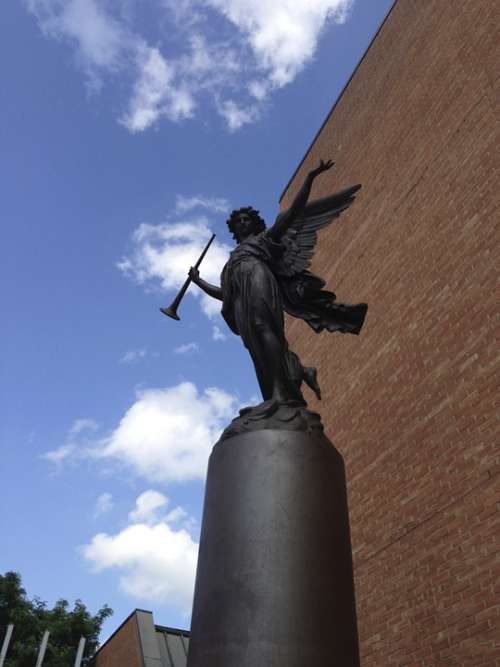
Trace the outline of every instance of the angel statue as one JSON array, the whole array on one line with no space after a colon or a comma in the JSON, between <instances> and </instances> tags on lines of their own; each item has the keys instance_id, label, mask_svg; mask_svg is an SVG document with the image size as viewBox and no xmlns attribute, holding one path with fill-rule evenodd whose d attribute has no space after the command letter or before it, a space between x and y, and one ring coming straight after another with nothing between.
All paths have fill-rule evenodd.
<instances>
[{"instance_id":1,"label":"angel statue","mask_svg":"<svg viewBox=\"0 0 500 667\"><path fill-rule=\"evenodd\" d=\"M329 224L351 205L360 186L356 185L327 197L307 203L313 180L333 166L333 162L321 160L319 165L308 174L291 207L278 215L273 225L269 229L257 210L249 206L232 211L227 223L237 244L222 271L220 288L201 279L198 268L191 267L188 277L206 293L222 302L222 315L233 332L241 337L252 359L264 401L306 405L300 387L305 382L320 400L321 395L316 368L303 366L298 356L289 348L285 335L284 312L303 320L317 333L324 331L359 334L367 311L366 303L350 305L337 302L335 294L323 289L325 282L308 271L317 240L317 232Z\"/></svg>"}]
</instances>

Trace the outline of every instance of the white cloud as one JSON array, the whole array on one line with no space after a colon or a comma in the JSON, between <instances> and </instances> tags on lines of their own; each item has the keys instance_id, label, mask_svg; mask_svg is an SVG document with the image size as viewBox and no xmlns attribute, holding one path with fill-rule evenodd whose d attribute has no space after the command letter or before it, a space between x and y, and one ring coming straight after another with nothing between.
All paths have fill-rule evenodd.
<instances>
[{"instance_id":1,"label":"white cloud","mask_svg":"<svg viewBox=\"0 0 500 667\"><path fill-rule=\"evenodd\" d=\"M109 569L117 569L120 573L120 586L123 591L137 599L153 603L167 603L177 607L187 616L191 609L198 550L198 545L185 528L175 529L165 520L155 516L155 511L168 503L168 499L160 493L149 490L137 498L135 510L130 514L132 523L114 535L100 533L94 536L89 543L80 548L83 556L96 573ZM181 507L173 511L179 516L187 514Z\"/></svg>"},{"instance_id":2,"label":"white cloud","mask_svg":"<svg viewBox=\"0 0 500 667\"><path fill-rule=\"evenodd\" d=\"M126 53L130 46L132 38L122 23L106 12L102 3L91 0L26 0L27 7L36 17L43 33L47 36L59 40L67 41L73 44L77 61L86 73L94 87L99 87L100 83L99 75L102 71L116 73L125 65Z\"/></svg>"},{"instance_id":3,"label":"white cloud","mask_svg":"<svg viewBox=\"0 0 500 667\"><path fill-rule=\"evenodd\" d=\"M248 88L249 92L253 97L259 101L265 100L268 95L270 91L270 86L267 81L257 80L253 80L248 84Z\"/></svg>"},{"instance_id":4,"label":"white cloud","mask_svg":"<svg viewBox=\"0 0 500 667\"><path fill-rule=\"evenodd\" d=\"M135 508L129 514L129 520L133 523L153 523L158 521L158 510L166 507L169 501L167 497L156 491L151 489L142 493L136 500Z\"/></svg>"},{"instance_id":5,"label":"white cloud","mask_svg":"<svg viewBox=\"0 0 500 667\"><path fill-rule=\"evenodd\" d=\"M46 452L41 457L47 460L58 466L62 465L65 460L71 458L76 453L77 449L76 445L71 444L67 444L61 446L57 449Z\"/></svg>"},{"instance_id":6,"label":"white cloud","mask_svg":"<svg viewBox=\"0 0 500 667\"><path fill-rule=\"evenodd\" d=\"M169 51L168 57L160 50L161 38L152 45L134 19L138 12L129 12L125 19L122 3L103 3L96 0L24 0L46 36L72 44L79 64L95 88L99 86L103 77L111 78L120 76L120 83L132 84L126 114L121 114L120 121L130 132L141 132L154 125L163 117L175 123L193 117L200 107L202 100L209 100L226 122L231 132L259 119L263 105L273 90L291 83L297 75L313 58L321 34L330 22L345 23L355 0L210 0L164 0L151 7L158 26L162 26Z\"/></svg>"},{"instance_id":7,"label":"white cloud","mask_svg":"<svg viewBox=\"0 0 500 667\"><path fill-rule=\"evenodd\" d=\"M97 517L112 510L114 506L112 495L107 492L103 492L105 493L100 494L96 500L94 515L94 517Z\"/></svg>"},{"instance_id":8,"label":"white cloud","mask_svg":"<svg viewBox=\"0 0 500 667\"><path fill-rule=\"evenodd\" d=\"M316 48L321 31L329 19L338 23L345 23L354 0L272 0L207 0L208 4L219 11L245 35L257 60L259 67L265 72L270 83L275 86L280 87L291 82L313 56Z\"/></svg>"},{"instance_id":9,"label":"white cloud","mask_svg":"<svg viewBox=\"0 0 500 667\"><path fill-rule=\"evenodd\" d=\"M217 387L211 387L200 392L192 382L183 382L171 387L138 391L136 399L110 434L67 444L44 454L44 458L59 466L67 460L74 461L90 459L96 462L108 460L129 468L137 475L153 482L179 482L204 479L209 455L223 429L236 414L240 404L236 397Z\"/></svg>"},{"instance_id":10,"label":"white cloud","mask_svg":"<svg viewBox=\"0 0 500 667\"><path fill-rule=\"evenodd\" d=\"M177 195L175 209L177 214L183 214L197 208L201 208L209 210L215 213L227 213L229 210L229 203L226 199L217 197L206 197L198 195L190 197L186 197L182 195Z\"/></svg>"},{"instance_id":11,"label":"white cloud","mask_svg":"<svg viewBox=\"0 0 500 667\"><path fill-rule=\"evenodd\" d=\"M60 468L65 461L81 457L86 445L89 441L90 433L94 433L98 427L97 423L93 419L85 418L81 418L75 420L69 429L65 444L55 449L42 454L41 458L49 461Z\"/></svg>"},{"instance_id":12,"label":"white cloud","mask_svg":"<svg viewBox=\"0 0 500 667\"><path fill-rule=\"evenodd\" d=\"M127 364L133 364L143 359L147 356L147 351L144 347L139 349L128 350L120 360L120 363Z\"/></svg>"},{"instance_id":13,"label":"white cloud","mask_svg":"<svg viewBox=\"0 0 500 667\"><path fill-rule=\"evenodd\" d=\"M98 424L93 419L87 418L81 418L75 420L72 425L69 431L69 436L72 437L76 436L85 431L94 431L98 429Z\"/></svg>"},{"instance_id":14,"label":"white cloud","mask_svg":"<svg viewBox=\"0 0 500 667\"><path fill-rule=\"evenodd\" d=\"M244 68L240 58L239 48L235 48L231 43L225 40L220 41L210 40L199 31L191 31L186 34L187 51L178 58L179 70L191 87L199 93L207 92L214 93L225 88L239 87L238 80Z\"/></svg>"},{"instance_id":15,"label":"white cloud","mask_svg":"<svg viewBox=\"0 0 500 667\"><path fill-rule=\"evenodd\" d=\"M241 108L231 99L219 103L218 108L220 115L224 117L227 122L228 127L230 131L235 131L239 129L244 125L254 122L259 117L259 109L255 106L248 106L244 108Z\"/></svg>"},{"instance_id":16,"label":"white cloud","mask_svg":"<svg viewBox=\"0 0 500 667\"><path fill-rule=\"evenodd\" d=\"M139 475L153 482L183 481L204 478L209 454L223 428L234 415L237 408L236 398L218 388L208 388L201 394L190 381L165 389L150 389L139 392L136 401L127 411L114 431L104 440L94 454L98 458L114 459L132 468Z\"/></svg>"},{"instance_id":17,"label":"white cloud","mask_svg":"<svg viewBox=\"0 0 500 667\"><path fill-rule=\"evenodd\" d=\"M169 12L174 24L177 29L183 29L197 27L206 20L204 14L200 10L203 0L160 0L161 6Z\"/></svg>"},{"instance_id":18,"label":"white cloud","mask_svg":"<svg viewBox=\"0 0 500 667\"><path fill-rule=\"evenodd\" d=\"M215 341L223 341L227 339L227 335L216 325L215 324L212 328L212 339Z\"/></svg>"},{"instance_id":19,"label":"white cloud","mask_svg":"<svg viewBox=\"0 0 500 667\"><path fill-rule=\"evenodd\" d=\"M187 278L189 268L195 264L211 235L208 219L202 216L186 222L176 222L153 225L142 223L132 235L133 248L131 253L120 260L117 266L126 275L139 284L149 287L161 287L162 291L176 293ZM231 248L215 239L206 255L200 268L201 275L208 282L219 285L221 270L227 260ZM187 293L199 298L203 310L210 318L220 312L221 302L206 295L196 286L191 286Z\"/></svg>"},{"instance_id":20,"label":"white cloud","mask_svg":"<svg viewBox=\"0 0 500 667\"><path fill-rule=\"evenodd\" d=\"M131 132L143 131L155 123L161 115L165 115L173 122L192 117L195 106L195 100L186 85L178 85L174 84L175 72L175 65L167 62L158 49L142 45L137 50L137 65L139 73L129 105L128 113L120 120Z\"/></svg>"},{"instance_id":21,"label":"white cloud","mask_svg":"<svg viewBox=\"0 0 500 667\"><path fill-rule=\"evenodd\" d=\"M183 344L175 348L174 349L174 353L177 354L187 354L191 353L196 352L199 350L199 345L195 342L188 342L190 343Z\"/></svg>"},{"instance_id":22,"label":"white cloud","mask_svg":"<svg viewBox=\"0 0 500 667\"><path fill-rule=\"evenodd\" d=\"M168 524L177 524L182 522L183 527L189 530L196 523L192 517L189 517L187 512L182 507L178 506L170 510L165 514L159 510L166 510L170 502L169 498L157 491L150 489L141 494L136 500L135 508L129 514L129 521L132 523L145 523L149 525L162 521Z\"/></svg>"},{"instance_id":23,"label":"white cloud","mask_svg":"<svg viewBox=\"0 0 500 667\"><path fill-rule=\"evenodd\" d=\"M178 506L168 512L164 519L165 523L174 524L178 523L182 521L185 528L189 529L193 527L197 522L191 517L189 517L187 512L182 507Z\"/></svg>"}]
</instances>

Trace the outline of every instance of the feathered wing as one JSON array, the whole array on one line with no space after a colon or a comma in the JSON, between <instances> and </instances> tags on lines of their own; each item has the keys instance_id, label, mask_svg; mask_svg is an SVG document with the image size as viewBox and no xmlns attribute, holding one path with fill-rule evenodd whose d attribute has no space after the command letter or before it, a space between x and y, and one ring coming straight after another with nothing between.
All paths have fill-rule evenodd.
<instances>
[{"instance_id":1,"label":"feathered wing","mask_svg":"<svg viewBox=\"0 0 500 667\"><path fill-rule=\"evenodd\" d=\"M301 216L296 219L281 238L285 251L279 263L275 265L274 269L282 289L285 310L291 315L304 320L318 333L324 330L358 334L363 324L367 309L367 305L363 303L354 305L338 303L335 294L322 289L326 282L308 271L316 247L318 231L329 224L353 203L356 193L362 186L356 185L332 195L307 204ZM283 211L278 217L277 222L288 213Z\"/></svg>"},{"instance_id":2,"label":"feathered wing","mask_svg":"<svg viewBox=\"0 0 500 667\"><path fill-rule=\"evenodd\" d=\"M360 189L361 185L356 185L324 198L313 201L306 205L302 214L295 220L280 240L285 247L285 252L276 272L284 276L293 276L306 271L309 267L314 253L317 240L317 232L328 225L353 203L356 192ZM287 210L278 216L276 222L287 215Z\"/></svg>"}]
</instances>

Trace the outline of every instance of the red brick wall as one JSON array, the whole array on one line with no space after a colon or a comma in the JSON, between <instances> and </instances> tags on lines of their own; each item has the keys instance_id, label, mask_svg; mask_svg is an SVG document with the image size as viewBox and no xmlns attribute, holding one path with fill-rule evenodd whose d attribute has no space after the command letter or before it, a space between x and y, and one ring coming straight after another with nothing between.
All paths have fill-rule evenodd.
<instances>
[{"instance_id":1,"label":"red brick wall","mask_svg":"<svg viewBox=\"0 0 500 667\"><path fill-rule=\"evenodd\" d=\"M314 334L303 322L288 320L289 342L307 364L318 365L325 400L310 405L321 411L328 433L346 459L361 648L362 666L500 666L500 558L499 299L496 291L500 260L499 7L498 0L398 0L284 195L281 208L287 208L307 171L321 158L334 157L338 167L318 179L312 198L361 182L363 186L353 207L322 235L313 267L343 301L368 301L369 310L362 336Z\"/></svg>"},{"instance_id":2,"label":"red brick wall","mask_svg":"<svg viewBox=\"0 0 500 667\"><path fill-rule=\"evenodd\" d=\"M134 612L115 633L101 648L96 657L93 667L143 667L144 665L140 644L137 619Z\"/></svg>"}]
</instances>

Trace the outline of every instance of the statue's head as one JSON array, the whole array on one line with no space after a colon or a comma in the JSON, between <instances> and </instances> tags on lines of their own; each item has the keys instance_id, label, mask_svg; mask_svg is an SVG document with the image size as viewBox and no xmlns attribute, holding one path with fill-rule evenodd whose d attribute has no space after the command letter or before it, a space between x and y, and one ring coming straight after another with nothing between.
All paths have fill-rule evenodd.
<instances>
[{"instance_id":1,"label":"statue's head","mask_svg":"<svg viewBox=\"0 0 500 667\"><path fill-rule=\"evenodd\" d=\"M266 226L264 220L259 216L259 211L250 206L248 207L243 207L237 210L233 210L227 222L228 227L234 238L238 243L240 242L249 236L255 235L265 230Z\"/></svg>"}]
</instances>

